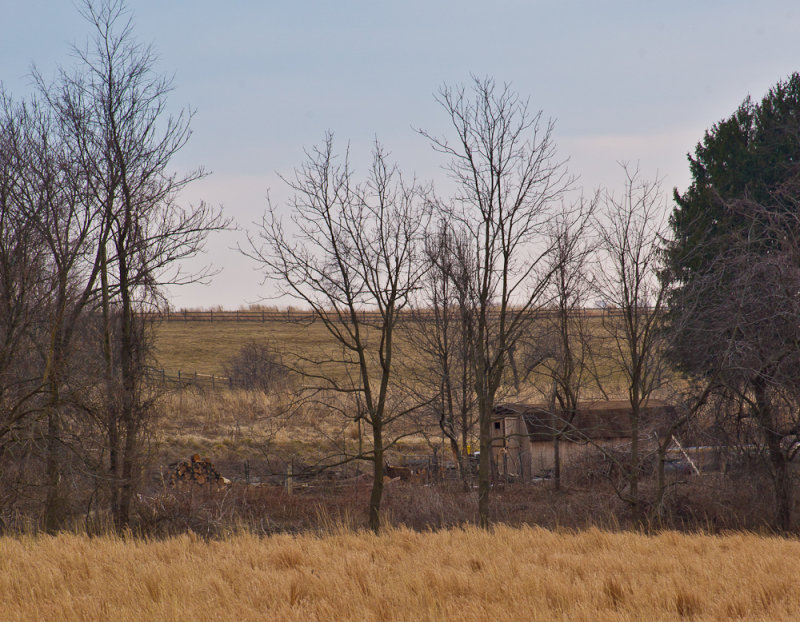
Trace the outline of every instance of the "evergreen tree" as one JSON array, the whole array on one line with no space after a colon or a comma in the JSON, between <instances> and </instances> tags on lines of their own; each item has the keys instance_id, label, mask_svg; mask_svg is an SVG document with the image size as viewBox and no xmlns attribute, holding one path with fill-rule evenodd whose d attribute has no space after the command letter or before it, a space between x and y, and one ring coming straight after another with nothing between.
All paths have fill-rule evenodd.
<instances>
[{"instance_id":1,"label":"evergreen tree","mask_svg":"<svg viewBox=\"0 0 800 622\"><path fill-rule=\"evenodd\" d=\"M690 375L703 378L713 387L723 425L736 426L736 436L749 446L761 446L775 488L775 525L788 530L791 520L791 488L788 464L800 446L800 294L800 103L800 74L795 73L772 88L759 104L746 99L731 117L712 126L689 158L693 182L683 195L675 191L675 206L670 222L674 236L666 251L665 279L670 289L669 323L673 332L672 355L681 368Z\"/></svg>"},{"instance_id":2,"label":"evergreen tree","mask_svg":"<svg viewBox=\"0 0 800 622\"><path fill-rule=\"evenodd\" d=\"M736 239L756 227L766 249L772 236L764 235L765 214L786 211L786 195L799 181L800 149L800 74L794 72L787 80L777 83L757 105L747 98L731 116L712 126L696 146L694 157L688 156L693 181L684 194L674 191L675 206L671 219L675 242L666 250L669 270L667 277L679 288L707 269L716 257Z\"/></svg>"}]
</instances>

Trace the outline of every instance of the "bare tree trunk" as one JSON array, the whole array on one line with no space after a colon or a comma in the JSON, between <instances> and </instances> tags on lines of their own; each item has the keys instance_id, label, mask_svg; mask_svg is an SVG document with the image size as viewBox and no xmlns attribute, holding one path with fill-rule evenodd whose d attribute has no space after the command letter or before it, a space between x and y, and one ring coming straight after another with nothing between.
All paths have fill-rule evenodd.
<instances>
[{"instance_id":1,"label":"bare tree trunk","mask_svg":"<svg viewBox=\"0 0 800 622\"><path fill-rule=\"evenodd\" d=\"M100 240L99 245L101 292L102 331L106 400L105 408L106 424L108 440L109 464L109 504L113 523L118 530L123 523L120 506L120 484L122 479L120 457L119 420L114 378L112 342L112 321L110 305L107 252L105 240Z\"/></svg>"},{"instance_id":2,"label":"bare tree trunk","mask_svg":"<svg viewBox=\"0 0 800 622\"><path fill-rule=\"evenodd\" d=\"M666 443L659 443L657 450L657 489L655 503L655 511L658 516L661 516L663 511L663 505L666 489L665 471L666 451Z\"/></svg>"},{"instance_id":3,"label":"bare tree trunk","mask_svg":"<svg viewBox=\"0 0 800 622\"><path fill-rule=\"evenodd\" d=\"M53 399L57 399L57 389L51 387L51 402L47 409L46 463L45 468L46 495L44 509L44 528L46 532L53 533L57 531L63 526L64 514L64 502L61 484L61 469L63 468L60 417L57 404L52 402Z\"/></svg>"},{"instance_id":4,"label":"bare tree trunk","mask_svg":"<svg viewBox=\"0 0 800 622\"><path fill-rule=\"evenodd\" d=\"M774 517L774 528L783 531L789 531L791 524L791 496L790 479L786 457L781 447L782 435L775 430L776 425L767 393L766 382L758 376L753 382L755 399L756 417L765 439L767 447L774 485L775 512Z\"/></svg>"},{"instance_id":5,"label":"bare tree trunk","mask_svg":"<svg viewBox=\"0 0 800 622\"><path fill-rule=\"evenodd\" d=\"M118 530L130 524L130 507L133 490L132 476L133 472L134 450L137 440L135 419L140 413L135 413L135 368L139 368L134 361L134 345L132 309L130 285L128 275L127 252L119 248L118 255L120 300L121 300L120 318L121 322L119 347L120 353L120 366L122 390L120 416L120 422L125 432L124 444L121 459L121 468L119 516ZM121 246L128 241L124 235Z\"/></svg>"},{"instance_id":6,"label":"bare tree trunk","mask_svg":"<svg viewBox=\"0 0 800 622\"><path fill-rule=\"evenodd\" d=\"M556 417L556 401L558 381L554 378L548 406L552 423L553 439L553 458L554 462L553 471L553 482L555 491L561 490L561 470L560 447L560 437L562 433L563 424L560 417ZM562 311L560 321L561 329L563 334L565 330L564 325L564 314ZM563 350L562 355L566 354L568 350ZM564 356L565 360L568 357Z\"/></svg>"},{"instance_id":7,"label":"bare tree trunk","mask_svg":"<svg viewBox=\"0 0 800 622\"><path fill-rule=\"evenodd\" d=\"M458 440L454 438L448 437L448 441L450 446L450 449L457 463L458 477L462 482L466 482L466 475L464 467L464 461L459 444Z\"/></svg>"},{"instance_id":8,"label":"bare tree trunk","mask_svg":"<svg viewBox=\"0 0 800 622\"><path fill-rule=\"evenodd\" d=\"M48 391L48 400L46 408L47 430L46 434L45 479L46 494L43 521L45 530L52 534L63 526L65 505L61 483L64 461L63 457L60 384L64 358L62 333L66 292L66 275L61 274L59 278L59 291L53 317L51 319L49 351L44 376Z\"/></svg>"},{"instance_id":9,"label":"bare tree trunk","mask_svg":"<svg viewBox=\"0 0 800 622\"><path fill-rule=\"evenodd\" d=\"M639 491L640 467L639 434L639 425L640 421L638 404L633 403L631 410L631 444L630 461L629 484L629 495L632 511L632 515L633 519L636 524L641 524L642 520L640 496Z\"/></svg>"},{"instance_id":10,"label":"bare tree trunk","mask_svg":"<svg viewBox=\"0 0 800 622\"><path fill-rule=\"evenodd\" d=\"M487 396L479 393L478 397L479 419L479 431L480 447L478 477L478 523L481 528L486 529L490 528L490 501L489 497L490 489L491 457L491 408L492 400Z\"/></svg>"},{"instance_id":11,"label":"bare tree trunk","mask_svg":"<svg viewBox=\"0 0 800 622\"><path fill-rule=\"evenodd\" d=\"M790 478L788 470L788 463L780 447L780 437L776 434L768 434L768 444L771 464L773 472L775 492L775 525L777 529L786 532L791 528L791 491Z\"/></svg>"},{"instance_id":12,"label":"bare tree trunk","mask_svg":"<svg viewBox=\"0 0 800 622\"><path fill-rule=\"evenodd\" d=\"M560 448L560 434L555 434L553 438L554 463L553 474L553 478L554 490L559 491L561 488L561 471Z\"/></svg>"},{"instance_id":13,"label":"bare tree trunk","mask_svg":"<svg viewBox=\"0 0 800 622\"><path fill-rule=\"evenodd\" d=\"M382 424L378 422L372 422L374 456L373 459L373 482L369 504L369 511L368 526L374 533L378 533L380 529L380 509L384 485L384 456L383 445Z\"/></svg>"}]
</instances>

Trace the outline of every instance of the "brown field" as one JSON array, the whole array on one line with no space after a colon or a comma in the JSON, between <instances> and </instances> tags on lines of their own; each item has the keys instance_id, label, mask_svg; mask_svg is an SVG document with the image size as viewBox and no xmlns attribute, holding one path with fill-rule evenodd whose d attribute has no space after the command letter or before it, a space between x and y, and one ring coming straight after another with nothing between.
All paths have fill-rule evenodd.
<instances>
[{"instance_id":1,"label":"brown field","mask_svg":"<svg viewBox=\"0 0 800 622\"><path fill-rule=\"evenodd\" d=\"M175 374L179 369L185 374L197 373L223 375L225 361L233 355L247 342L254 341L273 346L276 350L318 357L322 354L336 356L339 349L321 321L306 321L307 315L298 313L289 316L300 320L290 322L277 319L265 322L233 320L232 312L218 313L217 317L226 318L214 320L154 321L155 343L151 363L156 367ZM404 337L403 328L396 333L396 344L399 369L414 367L415 350ZM591 320L597 323L596 331L600 331L600 317ZM274 316L283 318L285 312L276 312Z\"/></svg>"},{"instance_id":2,"label":"brown field","mask_svg":"<svg viewBox=\"0 0 800 622\"><path fill-rule=\"evenodd\" d=\"M207 319L160 321L153 324L155 346L150 364L173 379L181 372L183 378L192 381L198 373L199 390L169 391L160 401L162 414L154 428L161 456L165 462L183 459L196 452L208 456L215 461L241 463L246 460L257 461L266 450L283 458L314 462L328 451L322 446L325 442L356 440L357 432L352 424L320 407L295 406L290 392L281 391L269 396L260 393L226 389L225 362L247 342L254 341L267 344L284 353L286 362L294 360L294 355L316 357L323 355L334 359L341 355L321 321L308 322L305 314L270 310L275 319L264 321L235 321L231 312L215 311L213 323L208 311L194 314ZM395 350L396 371L400 376L417 374L420 362L415 348L405 337L402 329L396 341ZM408 437L398 449L398 453L431 453L430 442L439 438L440 433L432 420L426 438L419 436ZM534 401L542 399L544 389L536 388L535 377L522 385L520 394L512 395L515 401ZM345 375L345 366L333 362L327 370L340 379ZM610 381L605 390L614 393L620 389ZM282 321L277 317L300 317L300 321ZM212 373L216 382L214 390L209 390Z\"/></svg>"},{"instance_id":3,"label":"brown field","mask_svg":"<svg viewBox=\"0 0 800 622\"><path fill-rule=\"evenodd\" d=\"M235 354L249 340L276 346L279 350L291 346L303 351L310 351L322 344L331 344L331 339L321 322L308 323L272 322L256 322L218 321L212 322L186 322L171 321L156 323L155 328L155 349L153 355L153 365L173 373L179 370L183 372L224 375L224 362Z\"/></svg>"},{"instance_id":4,"label":"brown field","mask_svg":"<svg viewBox=\"0 0 800 622\"><path fill-rule=\"evenodd\" d=\"M497 526L491 534L472 528L423 533L391 528L379 536L331 529L327 535L257 537L249 534L234 535L220 541L205 541L191 534L160 541L70 535L0 538L0 619L5 620L447 620L795 620L800 607L796 578L800 572L800 541L747 534L712 536L667 532L654 536L589 530L577 533L559 533L538 528Z\"/></svg>"},{"instance_id":5,"label":"brown field","mask_svg":"<svg viewBox=\"0 0 800 622\"><path fill-rule=\"evenodd\" d=\"M155 368L174 378L179 370L184 378L191 378L196 373L205 376L202 380L208 383L212 374L217 377L225 376L225 363L248 342L255 342L269 346L282 355L285 362L302 367L307 364L298 361L306 357L312 360L329 359L324 373L340 380L347 374L347 367L339 362L343 355L341 346L336 343L321 321L279 321L257 322L224 320L211 322L205 321L162 321L154 324L154 344L150 364ZM395 363L398 370L418 367L416 352L403 337L399 330L395 340ZM365 331L369 338L369 326Z\"/></svg>"}]
</instances>

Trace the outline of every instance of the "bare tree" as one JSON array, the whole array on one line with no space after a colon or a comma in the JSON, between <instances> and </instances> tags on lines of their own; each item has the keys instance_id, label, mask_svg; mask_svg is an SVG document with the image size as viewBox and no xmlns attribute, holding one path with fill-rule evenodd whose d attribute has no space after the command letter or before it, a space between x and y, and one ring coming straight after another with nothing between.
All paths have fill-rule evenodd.
<instances>
[{"instance_id":1,"label":"bare tree","mask_svg":"<svg viewBox=\"0 0 800 622\"><path fill-rule=\"evenodd\" d=\"M224 363L224 370L229 380L230 385L248 390L257 390L267 393L286 384L287 376L287 371L280 359L280 354L266 344L255 341L248 341L231 357Z\"/></svg>"},{"instance_id":2,"label":"bare tree","mask_svg":"<svg viewBox=\"0 0 800 622\"><path fill-rule=\"evenodd\" d=\"M31 333L34 325L42 319L41 309L46 306L45 278L47 270L47 255L45 245L31 218L25 201L27 177L23 168L30 164L24 154L25 136L29 123L29 115L26 107L15 104L0 90L0 198L0 455L4 440L19 422L31 412L33 398L41 387L37 377L39 371L24 362L32 357L25 356L25 350L32 350Z\"/></svg>"},{"instance_id":3,"label":"bare tree","mask_svg":"<svg viewBox=\"0 0 800 622\"><path fill-rule=\"evenodd\" d=\"M611 376L620 379L630 404L631 449L629 463L625 465L627 490L622 496L631 506L635 520L642 519L642 506L639 485L641 462L640 445L644 410L652 396L664 383L667 371L663 354L662 325L664 318L665 290L658 278L661 267L661 250L665 232L665 209L659 180L651 182L642 179L637 169L624 164L625 184L621 197L606 193L603 208L596 219L596 228L599 235L599 260L595 278L599 294L608 306L610 312L603 315L602 327L608 343L607 348L611 365Z\"/></svg>"},{"instance_id":4,"label":"bare tree","mask_svg":"<svg viewBox=\"0 0 800 622\"><path fill-rule=\"evenodd\" d=\"M589 272L589 262L595 243L589 239L588 226L598 200L596 196L587 201L582 198L574 205L566 206L560 214L556 214L548 227L549 242L553 250L548 261L553 278L550 287L551 308L541 316L531 334L535 341L530 347L528 358L532 359L526 367L533 370L536 376L545 382L549 405L556 426L553 432L554 463L553 480L555 489L559 491L561 483L560 440L575 419L581 394L591 379L590 373L592 338L590 322L586 309L592 285Z\"/></svg>"},{"instance_id":5,"label":"bare tree","mask_svg":"<svg viewBox=\"0 0 800 622\"><path fill-rule=\"evenodd\" d=\"M459 474L466 487L468 483L468 470L466 460L470 438L476 424L472 326L475 315L473 289L474 282L474 259L468 235L443 219L426 238L424 255L428 268L419 293L417 307L411 311L410 321L404 324L404 334L418 353L405 374L414 378L421 402L425 404L424 412L432 415L439 429L449 443L458 466Z\"/></svg>"},{"instance_id":6,"label":"bare tree","mask_svg":"<svg viewBox=\"0 0 800 622\"><path fill-rule=\"evenodd\" d=\"M565 162L557 158L553 137L554 121L542 122L542 111L531 113L528 103L507 85L500 87L490 78L473 78L469 90L463 86L440 88L437 100L449 118L454 138L436 137L423 130L435 149L450 158L447 168L455 185L455 193L450 204L440 206L442 213L469 233L475 267L473 289L475 315L472 330L474 371L480 434L480 453L478 483L478 518L481 526L489 527L491 420L497 392L504 381L506 365L515 346L527 329L532 312L543 303L552 272L547 263L551 247L547 244L546 225L558 201L571 185Z\"/></svg>"},{"instance_id":7,"label":"bare tree","mask_svg":"<svg viewBox=\"0 0 800 622\"><path fill-rule=\"evenodd\" d=\"M44 389L42 378L42 362L39 355L48 305L48 253L42 237L30 215L27 187L30 167L34 162L27 155L27 137L31 122L30 110L23 105L14 104L0 89L0 529L4 528L4 516L12 516L15 502L31 496L32 488L25 486L36 478L29 475L31 463L35 461L33 437Z\"/></svg>"},{"instance_id":8,"label":"bare tree","mask_svg":"<svg viewBox=\"0 0 800 622\"><path fill-rule=\"evenodd\" d=\"M142 305L161 301L160 286L195 281L207 274L182 274L179 261L196 254L210 232L227 226L220 213L203 204L186 209L177 202L181 190L204 174L200 169L179 177L168 168L172 158L186 143L190 135L191 112L168 116L165 99L171 88L169 80L154 72L155 57L150 47L137 44L127 8L122 0L85 0L81 12L94 31L91 47L74 49L79 62L74 74L62 69L57 82L51 87L37 74L40 90L54 111L73 159L81 166L79 178L85 186L82 197L92 236L90 277L84 283L83 299L95 294L104 319L103 344L108 407L106 425L111 506L115 524L120 528L128 523L143 425L148 413L141 395L147 335L137 313Z\"/></svg>"},{"instance_id":9,"label":"bare tree","mask_svg":"<svg viewBox=\"0 0 800 622\"><path fill-rule=\"evenodd\" d=\"M798 325L800 278L793 209L761 211L761 207L749 204L746 211L763 219L759 225L755 221L745 233L731 231L723 250L673 296L670 320L675 336L672 349L682 368L695 383L707 385L708 400L714 401L720 426L759 462L763 463L772 480L775 506L772 522L777 529L789 530L792 520L792 489L790 464L800 447L800 357ZM765 244L772 247L769 253L764 253ZM743 207L731 204L731 210Z\"/></svg>"},{"instance_id":10,"label":"bare tree","mask_svg":"<svg viewBox=\"0 0 800 622\"><path fill-rule=\"evenodd\" d=\"M304 376L314 397L331 391L352 398L342 413L369 427L372 438L371 447L360 447L356 455L344 455L342 459L368 459L373 464L373 484L369 504L369 527L375 531L379 530L385 454L398 438L391 434L391 425L417 406L402 399L395 371L396 328L400 313L407 305L425 270L419 256L421 236L426 224L425 203L417 184L407 184L380 145L376 143L368 178L364 183L355 183L348 155L337 164L332 135L328 134L322 147L309 151L307 160L286 182L294 193L291 201L293 230L286 230L273 205L269 205L256 239L251 239L247 254L260 263L268 277L272 278L282 293L309 306L341 349L341 356L295 357L294 368Z\"/></svg>"},{"instance_id":11,"label":"bare tree","mask_svg":"<svg viewBox=\"0 0 800 622\"><path fill-rule=\"evenodd\" d=\"M65 465L83 463L76 472L90 470L96 482L108 483L113 518L119 528L128 523L143 424L151 403L142 379L148 339L137 310L161 299L160 286L199 278L181 273L178 261L195 253L211 230L225 226L219 214L203 205L189 210L177 205L179 191L202 174L200 170L181 177L168 170L170 159L188 140L190 113L170 118L165 111L169 81L155 75L153 51L135 43L124 3L119 0L85 1L82 13L94 29L93 47L74 50L79 63L73 73L61 69L52 85L34 70L38 98L14 106L4 94L0 123L0 199L2 203L0 255L0 303L3 307L0 367L16 370L13 388L10 376L0 371L4 411L0 427L0 444L32 407L35 417L27 427L30 445L42 455L43 524L49 532L60 528L72 502L66 490ZM93 426L100 421L105 442L95 443ZM102 330L95 332L96 311L102 311ZM97 377L105 382L98 394ZM100 351L100 368L93 361Z\"/></svg>"},{"instance_id":12,"label":"bare tree","mask_svg":"<svg viewBox=\"0 0 800 622\"><path fill-rule=\"evenodd\" d=\"M45 102L32 101L16 109L18 131L10 147L13 151L17 181L14 193L16 214L35 234L39 241L42 257L31 265L40 267L40 313L46 314L41 333L43 340L39 348L42 354L41 386L46 398L39 408L45 419L44 444L45 480L44 526L49 530L57 529L64 517L66 502L61 475L66 453L63 430L64 414L69 391L70 347L80 317L91 299L98 266L93 262L89 243L95 231L97 211L83 200L86 194L85 180L63 128Z\"/></svg>"}]
</instances>

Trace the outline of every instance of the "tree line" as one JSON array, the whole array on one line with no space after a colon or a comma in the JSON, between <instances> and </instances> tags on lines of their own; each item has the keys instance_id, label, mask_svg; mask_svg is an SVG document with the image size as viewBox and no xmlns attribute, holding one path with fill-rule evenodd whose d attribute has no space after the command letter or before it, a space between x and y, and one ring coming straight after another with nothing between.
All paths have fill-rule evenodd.
<instances>
[{"instance_id":1,"label":"tree line","mask_svg":"<svg viewBox=\"0 0 800 622\"><path fill-rule=\"evenodd\" d=\"M369 527L378 530L386 453L401 439L405 429L391 425L401 418L433 416L448 439L463 474L467 442L476 427L479 439L478 522L490 525L491 421L496 402L536 374L550 378L548 396L569 419L576 411L581 393L600 380L596 356L590 362L588 325L582 310L595 295L618 312L601 326L616 343L615 369L601 372L623 378L635 428L641 409L665 380L660 348L664 298L657 276L666 216L659 183L644 180L634 166L624 166L624 193L574 197L575 180L553 142L554 125L511 88L488 78L474 78L469 85L441 88L437 100L451 124L451 133L441 136L419 130L435 150L444 155L454 194L443 198L430 186L405 177L377 141L366 178L357 180L346 153L338 154L331 134L286 181L292 191L290 225L286 226L279 206L271 206L245 252L261 264L283 293L311 308L341 347L341 357L313 359L313 366L296 365L307 381L310 400L336 392L348 397L345 413L369 431L371 442L352 457L373 462L373 488L369 509ZM413 370L397 368L393 346L400 336L414 345L417 364ZM638 513L638 451L634 445L627 496ZM402 313L423 313L434 319L424 324L398 323ZM374 310L368 323L358 313L363 306ZM343 365L352 370L344 382L337 370Z\"/></svg>"},{"instance_id":2,"label":"tree line","mask_svg":"<svg viewBox=\"0 0 800 622\"><path fill-rule=\"evenodd\" d=\"M718 442L748 448L773 478L776 528L791 526L792 462L798 447L800 358L797 194L798 189L800 76L793 74L755 104L748 98L731 117L711 127L689 158L692 182L684 194L675 190L671 216L659 177L647 179L634 164L621 165L621 190L583 194L555 144L554 123L509 85L484 76L440 88L435 98L446 121L444 133L417 131L441 157L448 180L446 193L403 172L376 139L367 171L361 177L330 132L284 180L291 193L286 205L271 204L241 249L287 297L309 309L336 343L335 352L286 352L281 364L301 377L301 401L337 410L370 437L336 458L371 462L370 528L380 529L386 453L419 428L413 422L433 419L450 445L466 483L465 451L472 435L479 437L478 524L491 525L491 427L495 406L535 385L559 420L553 431L554 455L585 397L623 398L628 402L632 444L626 457L611 456L622 474L615 488L638 522L659 513L667 485L664 475L667 450L676 434L701 427ZM215 208L180 203L180 192L205 173L200 169L177 175L169 163L190 137L191 110L168 114L169 81L156 72L153 51L135 40L128 10L121 0L86 0L81 9L95 36L86 48L74 48L76 62L48 81L34 69L35 95L22 102L0 93L0 508L31 512L50 531L60 529L81 503L86 517L106 512L119 530L128 526L158 393L145 377L150 336L145 312L164 304L163 286L201 279L209 274L184 274L180 262L198 251L209 234L229 224ZM657 433L657 489L654 500L641 491L643 448L639 445L646 404L658 395L676 403L675 416ZM599 301L616 312L594 322L579 310ZM399 347L414 348L414 366L397 356ZM561 486L558 457L553 486ZM426 322L402 322L416 314Z\"/></svg>"},{"instance_id":3,"label":"tree line","mask_svg":"<svg viewBox=\"0 0 800 622\"><path fill-rule=\"evenodd\" d=\"M520 385L537 377L541 397L560 418L553 430L556 488L560 487L559 438L569 430L581 397L623 398L630 408L631 449L622 459L609 453L623 476L614 486L637 522L659 517L667 487L665 468L668 449L680 433L752 453L752 464L766 467L773 481L775 528L788 529L791 523L791 462L798 448L800 366L797 193L798 189L800 76L794 74L755 104L748 98L731 118L712 126L689 159L693 182L684 194L675 189L671 216L660 179L646 179L635 165L621 165L622 191L576 195L576 182L553 142L554 124L509 85L476 76L466 85L443 85L436 97L450 128L443 135L417 130L442 157L451 187L447 196L403 174L376 140L368 173L359 180L349 160L349 149L338 151L331 133L285 181L292 192L288 222L281 206L270 205L246 250L285 295L313 309L341 348L341 356L313 359L312 369L298 365L312 400L336 393L347 397L342 413L366 428L372 441L347 457L372 461L374 481L369 507L369 527L378 530L386 453L403 437L397 419L432 416L451 445L463 474L468 437L478 429L478 524L489 527L491 500L491 423L497 401L521 396ZM647 402L659 395L674 404L673 416L656 432L656 493L646 498L639 487L645 457L640 446ZM394 349L399 335L413 344L418 364L412 370L399 368ZM593 327L579 310L599 300L617 311ZM431 314L435 320L416 330L398 322L400 315L415 312ZM346 380L332 371L334 365L352 369ZM363 307L375 310L368 324L357 313Z\"/></svg>"}]
</instances>

